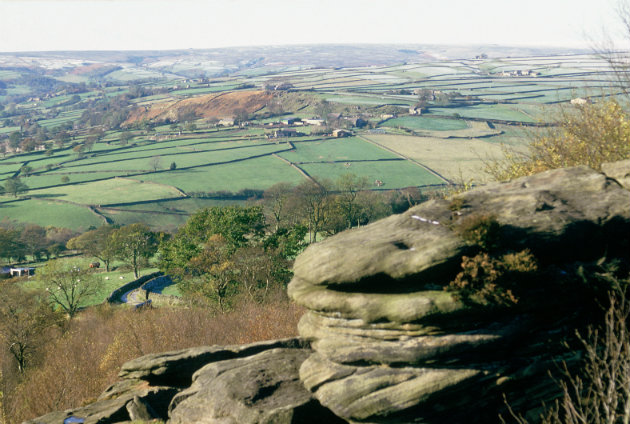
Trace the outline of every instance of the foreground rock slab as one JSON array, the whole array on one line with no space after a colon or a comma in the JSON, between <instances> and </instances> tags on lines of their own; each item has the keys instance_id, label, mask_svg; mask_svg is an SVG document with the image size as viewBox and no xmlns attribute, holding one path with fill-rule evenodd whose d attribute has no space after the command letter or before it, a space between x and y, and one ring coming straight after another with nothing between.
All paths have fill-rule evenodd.
<instances>
[{"instance_id":1,"label":"foreground rock slab","mask_svg":"<svg viewBox=\"0 0 630 424\"><path fill-rule=\"evenodd\" d=\"M88 423L112 423L153 417L175 423L251 424L256 423L457 423L478 424L499 423L499 414L505 412L504 395L514 410L536 422L542 401L550 405L560 392L547 373L563 361L570 370L579 363L579 352L567 350L561 343L602 312L596 303L608 287L596 285L606 273L630 269L630 191L630 160L604 165L601 173L585 167L555 170L501 184L490 184L448 199L433 200L360 229L350 230L311 246L297 258L288 292L293 299L308 309L297 327L301 337L236 346L208 346L150 355L125 363L118 381L89 406L43 416L30 423L59 423L71 416L82 418ZM486 270L492 254L494 259L525 250L536 260L536 269L525 274L529 279L519 280L509 304L493 302L477 293L467 297L446 289L462 270L465 256L481 258L479 266L469 275L493 275L497 268ZM469 227L474 222L493 225L492 238L476 239L482 227Z\"/></svg>"},{"instance_id":2,"label":"foreground rock slab","mask_svg":"<svg viewBox=\"0 0 630 424\"><path fill-rule=\"evenodd\" d=\"M273 349L245 358L218 362L207 365L195 374L192 386L178 394L171 403L170 422L180 424L195 422L200 423L234 424L245 423L275 423L279 424L302 423L334 423L345 422L320 405L311 395L300 381L298 371L301 364L313 352L305 349Z\"/></svg>"},{"instance_id":3,"label":"foreground rock slab","mask_svg":"<svg viewBox=\"0 0 630 424\"><path fill-rule=\"evenodd\" d=\"M580 301L580 288L549 282L549 289L532 284L533 302L524 301L512 310L472 305L443 289L458 275L463 256L473 256L481 250L462 236L464 223L491 218L498 223L500 247L506 252L531 251L550 280L563 280L580 264L627 253L630 237L630 191L623 187L630 172L630 161L603 166L609 175L584 167L560 169L504 183L487 185L446 200L433 200L373 224L339 234L309 247L295 262L295 275L289 286L290 297L310 310L300 320L299 335L312 340L313 353L300 367L300 378L321 404L351 423L441 423L445 422L494 423L503 407L503 394L524 413L535 414L542 401L549 401L559 393L546 374L556 361L573 359L559 346L563 335L571 334L575 325L589 312Z\"/></svg>"},{"instance_id":4,"label":"foreground rock slab","mask_svg":"<svg viewBox=\"0 0 630 424\"><path fill-rule=\"evenodd\" d=\"M86 406L61 412L54 412L27 422L32 424L59 423L70 417L81 419L86 423L115 423L133 420L169 420L169 412L173 414L173 422L244 423L272 422L276 423L319 422L340 422L336 416L319 404L300 382L298 370L302 362L313 353L307 340L292 338L242 345L198 347L144 356L125 363L119 375L121 379L103 392L96 402Z\"/></svg>"}]
</instances>

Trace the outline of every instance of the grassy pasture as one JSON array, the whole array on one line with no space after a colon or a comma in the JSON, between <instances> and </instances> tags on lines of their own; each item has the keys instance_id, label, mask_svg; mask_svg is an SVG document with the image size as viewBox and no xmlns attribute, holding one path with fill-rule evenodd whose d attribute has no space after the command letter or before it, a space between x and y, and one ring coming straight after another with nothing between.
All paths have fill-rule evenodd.
<instances>
[{"instance_id":1,"label":"grassy pasture","mask_svg":"<svg viewBox=\"0 0 630 424\"><path fill-rule=\"evenodd\" d=\"M401 154L411 158L433 169L450 180L458 182L462 177L466 180L473 179L477 182L487 180L487 176L483 172L483 160L489 156L494 157L500 157L502 152L500 143L494 143L479 139L446 139L426 137L420 137L401 135L369 135L368 138Z\"/></svg>"},{"instance_id":2,"label":"grassy pasture","mask_svg":"<svg viewBox=\"0 0 630 424\"><path fill-rule=\"evenodd\" d=\"M13 80L15 79L20 78L21 75L17 72L9 70L0 70L0 80L6 81Z\"/></svg>"},{"instance_id":3,"label":"grassy pasture","mask_svg":"<svg viewBox=\"0 0 630 424\"><path fill-rule=\"evenodd\" d=\"M0 175L4 176L0 178L4 179L6 177L10 177L14 173L19 170L22 166L22 163L6 163L0 162Z\"/></svg>"},{"instance_id":4,"label":"grassy pasture","mask_svg":"<svg viewBox=\"0 0 630 424\"><path fill-rule=\"evenodd\" d=\"M171 162L176 162L177 168L182 168L200 166L245 159L256 156L269 154L285 150L289 147L286 143L278 144L267 144L236 146L221 149L189 151L183 151L178 148L170 148L149 153L135 151L106 157L98 156L85 161L81 161L79 165L66 167L65 170L76 172L96 171L100 172L107 171L132 172L153 172L152 162L155 157L159 157L159 164L158 169L168 169Z\"/></svg>"},{"instance_id":5,"label":"grassy pasture","mask_svg":"<svg viewBox=\"0 0 630 424\"><path fill-rule=\"evenodd\" d=\"M9 134L20 130L20 127L18 126L9 126L7 127L0 127L0 134Z\"/></svg>"},{"instance_id":6,"label":"grassy pasture","mask_svg":"<svg viewBox=\"0 0 630 424\"><path fill-rule=\"evenodd\" d=\"M145 223L154 229L167 230L175 230L179 227L185 224L189 217L188 215L166 214L159 214L147 212L134 211L103 208L99 208L99 212L101 213L109 219L115 224L122 225L127 225L137 223Z\"/></svg>"},{"instance_id":7,"label":"grassy pasture","mask_svg":"<svg viewBox=\"0 0 630 424\"><path fill-rule=\"evenodd\" d=\"M115 262L113 265L118 268L107 273L104 268L91 270L101 281L98 291L93 295L85 299L79 306L83 307L91 306L103 303L111 293L113 291L121 286L134 280L133 272L126 269L122 264ZM84 258L62 258L58 261L76 266L82 269L89 269L89 264L96 258ZM38 275L36 272L35 275L22 283L24 288L29 289L43 289L46 283L38 279ZM149 274L159 270L156 268L144 268L139 271L141 276Z\"/></svg>"},{"instance_id":8,"label":"grassy pasture","mask_svg":"<svg viewBox=\"0 0 630 424\"><path fill-rule=\"evenodd\" d=\"M15 201L6 196L2 196L0 206L0 219L5 220L12 220L37 224L43 226L49 226L64 227L76 230L85 231L91 226L99 226L105 224L104 220L92 212L86 207L66 203L56 202L40 198L32 198L27 200Z\"/></svg>"},{"instance_id":9,"label":"grassy pasture","mask_svg":"<svg viewBox=\"0 0 630 424\"><path fill-rule=\"evenodd\" d=\"M353 96L334 95L326 97L326 101L337 103L347 104L364 105L372 105L372 106L389 104L394 105L402 105L408 107L412 105L415 101L411 100L407 100L386 98L381 96Z\"/></svg>"},{"instance_id":10,"label":"grassy pasture","mask_svg":"<svg viewBox=\"0 0 630 424\"><path fill-rule=\"evenodd\" d=\"M379 188L374 183L377 179L383 181L384 185L380 189L391 189L402 188L412 186L421 186L437 184L442 184L443 181L419 166L403 159L374 162L352 162L349 167L342 163L312 163L300 165L309 175L318 180L330 179L334 181L344 174L351 173L359 176L363 176L367 177L371 188Z\"/></svg>"},{"instance_id":11,"label":"grassy pasture","mask_svg":"<svg viewBox=\"0 0 630 424\"><path fill-rule=\"evenodd\" d=\"M204 192L225 190L235 192L246 188L265 189L276 183L284 181L297 184L302 181L302 177L297 170L280 160L271 156L262 157L228 164L216 165L186 170L179 170L162 173L143 175L142 179L146 181L152 181L171 185L186 192Z\"/></svg>"},{"instance_id":12,"label":"grassy pasture","mask_svg":"<svg viewBox=\"0 0 630 424\"><path fill-rule=\"evenodd\" d=\"M146 211L172 213L191 214L201 208L204 208L218 206L226 206L243 203L244 201L227 199L211 199L190 197L188 198L175 199L146 203L122 206L116 208L131 212L142 212Z\"/></svg>"},{"instance_id":13,"label":"grassy pasture","mask_svg":"<svg viewBox=\"0 0 630 424\"><path fill-rule=\"evenodd\" d=\"M443 131L428 131L418 132L417 135L440 138L472 138L489 137L499 135L501 131L491 128L487 122L483 121L468 121L469 128L459 130ZM460 122L465 122L463 121L457 120Z\"/></svg>"},{"instance_id":14,"label":"grassy pasture","mask_svg":"<svg viewBox=\"0 0 630 424\"><path fill-rule=\"evenodd\" d=\"M113 208L98 208L100 212L117 224L124 225L140 222L146 223L154 229L167 230L175 230L186 222L190 215L201 208L216 206L225 206L244 203L243 201L233 200L205 199L199 198L184 198L180 200L172 200L160 202L143 203L132 205L120 206Z\"/></svg>"},{"instance_id":15,"label":"grassy pasture","mask_svg":"<svg viewBox=\"0 0 630 424\"><path fill-rule=\"evenodd\" d=\"M526 122L534 122L534 119L523 113L510 107L510 105L488 105L483 104L479 105L448 108L431 108L431 114L436 115L448 115L455 116L456 114L464 118L474 118L491 119Z\"/></svg>"},{"instance_id":16,"label":"grassy pasture","mask_svg":"<svg viewBox=\"0 0 630 424\"><path fill-rule=\"evenodd\" d=\"M54 185L65 184L73 184L89 182L104 179L113 178L121 175L121 172L97 172L75 173L77 174L58 172L52 172L23 178L22 181L26 183L31 190ZM70 179L68 183L63 183L62 178L66 176Z\"/></svg>"},{"instance_id":17,"label":"grassy pasture","mask_svg":"<svg viewBox=\"0 0 630 424\"><path fill-rule=\"evenodd\" d=\"M116 203L159 199L163 198L176 197L181 195L177 190L169 186L162 184L156 184L133 179L121 178L114 178L107 180L90 182L30 191L29 195L44 198L48 197L73 202L80 204L97 204L102 205Z\"/></svg>"},{"instance_id":18,"label":"grassy pasture","mask_svg":"<svg viewBox=\"0 0 630 424\"><path fill-rule=\"evenodd\" d=\"M70 112L62 112L59 116L55 118L38 121L39 125L46 128L53 128L67 122L71 122L77 120L81 117L82 111L72 111Z\"/></svg>"},{"instance_id":19,"label":"grassy pasture","mask_svg":"<svg viewBox=\"0 0 630 424\"><path fill-rule=\"evenodd\" d=\"M360 139L356 137L350 137L339 139L328 139L298 143L294 143L296 149L291 151L278 154L279 156L292 162L319 162L336 161L359 160L393 159L397 157L392 154Z\"/></svg>"},{"instance_id":20,"label":"grassy pasture","mask_svg":"<svg viewBox=\"0 0 630 424\"><path fill-rule=\"evenodd\" d=\"M239 84L231 84L229 85L224 85L205 87L176 90L172 92L173 94L184 95L197 95L202 94L219 92L232 90L236 88Z\"/></svg>"},{"instance_id":21,"label":"grassy pasture","mask_svg":"<svg viewBox=\"0 0 630 424\"><path fill-rule=\"evenodd\" d=\"M461 120L434 118L418 116L419 117L411 116L405 116L397 118L390 119L381 124L382 127L401 127L413 130L444 131L459 130L469 128L466 122Z\"/></svg>"}]
</instances>

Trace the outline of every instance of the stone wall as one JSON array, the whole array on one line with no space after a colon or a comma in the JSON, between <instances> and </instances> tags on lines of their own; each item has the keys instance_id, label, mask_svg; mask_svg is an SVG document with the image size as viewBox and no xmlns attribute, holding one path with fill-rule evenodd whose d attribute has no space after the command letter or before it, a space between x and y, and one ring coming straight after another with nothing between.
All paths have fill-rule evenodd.
<instances>
[{"instance_id":1,"label":"stone wall","mask_svg":"<svg viewBox=\"0 0 630 424\"><path fill-rule=\"evenodd\" d=\"M110 303L122 303L121 297L126 293L133 290L139 289L142 285L151 280L162 275L162 272L156 272L141 277L126 284L114 290L108 297L106 301Z\"/></svg>"}]
</instances>

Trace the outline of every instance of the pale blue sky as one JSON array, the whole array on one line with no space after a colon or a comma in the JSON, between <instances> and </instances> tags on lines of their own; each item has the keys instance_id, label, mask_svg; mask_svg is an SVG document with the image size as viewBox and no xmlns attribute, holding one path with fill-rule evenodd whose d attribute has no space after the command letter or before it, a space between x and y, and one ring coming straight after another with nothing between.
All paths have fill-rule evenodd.
<instances>
[{"instance_id":1,"label":"pale blue sky","mask_svg":"<svg viewBox=\"0 0 630 424\"><path fill-rule=\"evenodd\" d=\"M616 11L618 0L309 0L24 0L0 0L0 51L75 50L120 50L206 48L234 46L326 43L482 44L545 46L589 46L589 40L601 38L603 28L616 39L620 33Z\"/></svg>"}]
</instances>

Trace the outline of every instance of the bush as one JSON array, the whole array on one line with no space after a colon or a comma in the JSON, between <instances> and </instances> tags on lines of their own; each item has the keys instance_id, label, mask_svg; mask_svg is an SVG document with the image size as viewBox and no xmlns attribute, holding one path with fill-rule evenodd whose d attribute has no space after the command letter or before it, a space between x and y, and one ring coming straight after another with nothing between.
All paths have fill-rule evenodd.
<instances>
[{"instance_id":1,"label":"bush","mask_svg":"<svg viewBox=\"0 0 630 424\"><path fill-rule=\"evenodd\" d=\"M519 302L519 291L527 288L527 280L532 278L531 274L537 270L537 264L533 255L527 249L517 253L508 253L496 258L491 256L487 253L481 253L473 257L463 256L462 261L462 270L451 283L447 286L447 290L453 292L455 298L469 304L479 304L489 306L512 306Z\"/></svg>"},{"instance_id":2,"label":"bush","mask_svg":"<svg viewBox=\"0 0 630 424\"><path fill-rule=\"evenodd\" d=\"M497 249L500 244L500 235L501 227L494 215L477 214L473 214L458 220L455 230L462 238L470 244L478 247L486 251L492 251Z\"/></svg>"},{"instance_id":3,"label":"bush","mask_svg":"<svg viewBox=\"0 0 630 424\"><path fill-rule=\"evenodd\" d=\"M603 163L630 158L630 116L616 100L609 99L595 104L579 105L563 108L557 123L539 136L534 137L527 154L520 154L505 147L503 159L486 161L485 171L499 181L504 181L552 169L582 165L586 165L598 171Z\"/></svg>"}]
</instances>

